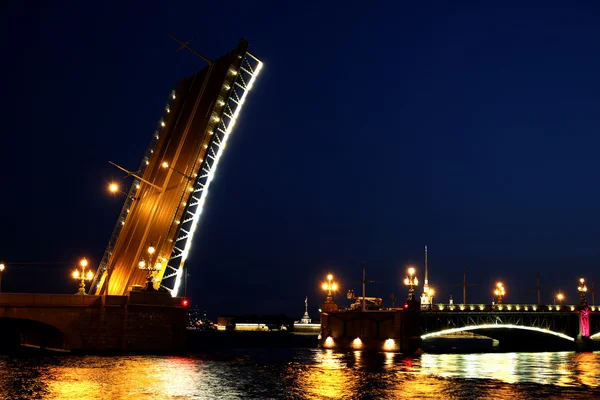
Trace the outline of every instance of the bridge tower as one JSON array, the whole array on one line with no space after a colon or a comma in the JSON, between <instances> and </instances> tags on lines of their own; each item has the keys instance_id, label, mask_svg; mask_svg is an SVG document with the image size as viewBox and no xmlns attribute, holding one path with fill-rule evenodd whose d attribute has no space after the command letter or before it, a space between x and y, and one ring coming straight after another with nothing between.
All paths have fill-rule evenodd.
<instances>
[{"instance_id":1,"label":"bridge tower","mask_svg":"<svg viewBox=\"0 0 600 400\"><path fill-rule=\"evenodd\" d=\"M177 296L195 231L202 213L208 191L224 149L248 94L262 67L262 62L248 51L248 42L241 40L236 48L216 60L211 60L194 51L188 45L177 40L180 45L200 57L207 65L194 75L183 80L171 94L137 172L127 171L134 179L92 284L90 294L126 295L130 290L139 290L149 281L152 289L169 292L173 297ZM149 265L140 263L146 257Z\"/></svg>"}]
</instances>

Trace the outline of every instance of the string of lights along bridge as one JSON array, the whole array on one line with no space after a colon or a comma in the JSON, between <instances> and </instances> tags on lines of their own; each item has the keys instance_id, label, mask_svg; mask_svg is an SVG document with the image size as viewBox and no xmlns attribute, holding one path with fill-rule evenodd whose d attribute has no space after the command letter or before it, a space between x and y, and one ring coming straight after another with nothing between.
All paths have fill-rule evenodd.
<instances>
[{"instance_id":1,"label":"string of lights along bridge","mask_svg":"<svg viewBox=\"0 0 600 400\"><path fill-rule=\"evenodd\" d=\"M262 62L248 51L248 43L242 40L234 50L215 60L210 60L189 47L189 43L182 43L173 37L184 48L199 56L199 62L208 64L196 74L183 80L169 95L169 99L138 170L131 171L115 163L110 162L133 179L129 191L123 190L118 182L111 182L108 188L110 192L124 194L125 202L90 288L90 294L126 295L130 290L169 291L174 298L178 295L185 265L210 185L229 137L247 97L262 67Z\"/></svg>"}]
</instances>

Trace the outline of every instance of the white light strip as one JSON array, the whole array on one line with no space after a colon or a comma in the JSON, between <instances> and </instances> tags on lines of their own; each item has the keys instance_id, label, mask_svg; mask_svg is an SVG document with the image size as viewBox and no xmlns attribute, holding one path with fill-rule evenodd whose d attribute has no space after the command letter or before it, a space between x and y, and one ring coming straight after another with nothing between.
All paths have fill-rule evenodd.
<instances>
[{"instance_id":1,"label":"white light strip","mask_svg":"<svg viewBox=\"0 0 600 400\"><path fill-rule=\"evenodd\" d=\"M591 336L590 335L590 339L600 338L600 332L599 332L595 334Z\"/></svg>"},{"instance_id":2,"label":"white light strip","mask_svg":"<svg viewBox=\"0 0 600 400\"><path fill-rule=\"evenodd\" d=\"M242 108L246 96L252 87L254 81L258 75L262 67L262 62L257 59L257 65L254 73L251 77L230 120L222 137L220 145L217 146L217 153L211 166L198 203L192 222L192 226L184 249L182 253L182 257L173 289L171 291L171 296L176 298L181 281L181 275L184 263L189 253L194 234L207 196L209 186L214 176L217 166L230 133ZM211 147L216 144L213 140Z\"/></svg>"},{"instance_id":3,"label":"white light strip","mask_svg":"<svg viewBox=\"0 0 600 400\"><path fill-rule=\"evenodd\" d=\"M541 328L524 326L508 324L485 324L483 325L479 325L456 328L448 329L437 332L429 333L422 335L420 339L425 339L433 337L436 337L459 332L466 331L481 329L502 329L502 328L526 330L544 333L554 335L567 340L574 341L576 340L571 337L564 334Z\"/></svg>"}]
</instances>

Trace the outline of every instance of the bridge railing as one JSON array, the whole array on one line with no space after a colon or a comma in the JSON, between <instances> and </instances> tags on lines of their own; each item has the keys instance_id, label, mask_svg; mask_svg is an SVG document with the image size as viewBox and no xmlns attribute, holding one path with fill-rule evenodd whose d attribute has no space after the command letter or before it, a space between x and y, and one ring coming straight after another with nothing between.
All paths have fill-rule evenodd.
<instances>
[{"instance_id":1,"label":"bridge railing","mask_svg":"<svg viewBox=\"0 0 600 400\"><path fill-rule=\"evenodd\" d=\"M549 305L527 304L445 304L434 304L429 306L425 305L422 305L422 311L442 311L449 312L453 311L488 312L492 311L497 312L499 311L508 312L514 311L519 312L573 312L578 310L578 305ZM595 312L600 310L600 306L590 306L590 311Z\"/></svg>"}]
</instances>

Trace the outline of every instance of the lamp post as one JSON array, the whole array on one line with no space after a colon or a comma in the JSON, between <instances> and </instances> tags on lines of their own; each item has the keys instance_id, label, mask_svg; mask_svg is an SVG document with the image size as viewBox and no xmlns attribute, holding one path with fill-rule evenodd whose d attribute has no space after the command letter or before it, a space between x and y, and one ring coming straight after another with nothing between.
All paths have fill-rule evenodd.
<instances>
[{"instance_id":1,"label":"lamp post","mask_svg":"<svg viewBox=\"0 0 600 400\"><path fill-rule=\"evenodd\" d=\"M496 297L497 304L503 304L503 297L505 294L505 289L502 283L497 281L496 288L494 291L494 293Z\"/></svg>"},{"instance_id":2,"label":"lamp post","mask_svg":"<svg viewBox=\"0 0 600 400\"><path fill-rule=\"evenodd\" d=\"M558 292L555 297L554 302L555 305L557 301L562 305L563 303L564 298L564 294Z\"/></svg>"},{"instance_id":3,"label":"lamp post","mask_svg":"<svg viewBox=\"0 0 600 400\"><path fill-rule=\"evenodd\" d=\"M404 284L409 287L409 289L408 300L412 300L414 295L414 287L419 285L418 284L418 279L415 275L415 268L411 266L407 269L408 276L406 276L404 280Z\"/></svg>"},{"instance_id":4,"label":"lamp post","mask_svg":"<svg viewBox=\"0 0 600 400\"><path fill-rule=\"evenodd\" d=\"M326 298L325 303L333 303L332 295L338 288L337 284L333 279L333 275L328 273L327 277L327 281L322 284L322 289L326 291Z\"/></svg>"},{"instance_id":5,"label":"lamp post","mask_svg":"<svg viewBox=\"0 0 600 400\"><path fill-rule=\"evenodd\" d=\"M147 264L143 258L142 258L138 264L138 267L143 270L147 270L147 279L145 291L158 291L154 288L153 281L153 273L162 269L162 264L158 259L154 265L152 261L153 256L156 251L156 249L152 243L148 248L147 252L149 256L149 260Z\"/></svg>"},{"instance_id":6,"label":"lamp post","mask_svg":"<svg viewBox=\"0 0 600 400\"><path fill-rule=\"evenodd\" d=\"M585 284L585 279L580 277L579 282L578 289L580 296L580 304L582 307L587 305L586 298L587 287Z\"/></svg>"},{"instance_id":7,"label":"lamp post","mask_svg":"<svg viewBox=\"0 0 600 400\"><path fill-rule=\"evenodd\" d=\"M2 276L3 272L5 269L5 264L1 262L0 263L0 291L1 293L1 288Z\"/></svg>"},{"instance_id":8,"label":"lamp post","mask_svg":"<svg viewBox=\"0 0 600 400\"><path fill-rule=\"evenodd\" d=\"M81 268L81 273L78 268L74 270L72 274L73 278L80 281L79 289L76 295L86 295L85 286L85 280L91 280L94 275L92 271L88 270L86 274L85 269L88 264L87 258L84 258L80 260L79 264Z\"/></svg>"}]
</instances>

